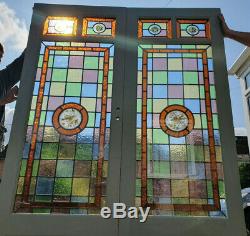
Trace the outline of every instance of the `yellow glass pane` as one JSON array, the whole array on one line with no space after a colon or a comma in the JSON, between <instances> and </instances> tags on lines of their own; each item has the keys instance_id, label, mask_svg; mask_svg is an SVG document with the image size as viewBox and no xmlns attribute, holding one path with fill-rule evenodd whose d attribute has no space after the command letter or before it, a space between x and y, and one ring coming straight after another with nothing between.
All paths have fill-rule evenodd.
<instances>
[{"instance_id":1,"label":"yellow glass pane","mask_svg":"<svg viewBox=\"0 0 250 236\"><path fill-rule=\"evenodd\" d=\"M74 178L73 182L72 195L77 196L88 196L89 188L89 179L85 178Z\"/></svg>"},{"instance_id":2,"label":"yellow glass pane","mask_svg":"<svg viewBox=\"0 0 250 236\"><path fill-rule=\"evenodd\" d=\"M71 36L76 35L77 25L77 18L75 17L56 17L48 16L46 20L44 26L43 36L44 35L60 35Z\"/></svg>"}]
</instances>

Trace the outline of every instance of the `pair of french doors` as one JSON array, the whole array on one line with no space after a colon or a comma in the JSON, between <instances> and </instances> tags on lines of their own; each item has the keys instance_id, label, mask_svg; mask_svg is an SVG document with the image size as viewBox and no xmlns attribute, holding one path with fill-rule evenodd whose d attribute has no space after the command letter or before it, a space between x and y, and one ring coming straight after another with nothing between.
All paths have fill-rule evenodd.
<instances>
[{"instance_id":1,"label":"pair of french doors","mask_svg":"<svg viewBox=\"0 0 250 236\"><path fill-rule=\"evenodd\" d=\"M136 9L35 4L15 116L1 189L0 214L1 235L7 236L28 235L54 236L86 235L90 236L161 235L244 235L243 219L241 210L237 169L233 139L232 122L225 63L223 40L217 20L219 9ZM139 219L103 219L99 211L105 206L112 208L114 203L125 203L127 207L136 206L151 209L147 221L141 224Z\"/></svg>"}]
</instances>

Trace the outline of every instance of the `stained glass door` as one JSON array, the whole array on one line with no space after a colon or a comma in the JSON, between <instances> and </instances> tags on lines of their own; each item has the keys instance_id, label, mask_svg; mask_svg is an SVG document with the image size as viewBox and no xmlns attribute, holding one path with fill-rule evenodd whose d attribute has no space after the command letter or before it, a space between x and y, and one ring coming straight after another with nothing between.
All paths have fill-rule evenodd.
<instances>
[{"instance_id":1,"label":"stained glass door","mask_svg":"<svg viewBox=\"0 0 250 236\"><path fill-rule=\"evenodd\" d=\"M217 17L220 10L163 9L137 10L130 9L129 14L129 37L138 42L130 50L130 56L126 64L130 69L125 76L125 103L126 114L124 118L124 130L121 191L121 201L128 205L146 208L150 207L148 221L139 224L139 220L129 219L120 221L121 235L169 235L173 236L188 235L245 235L242 217L240 222L237 214L242 215L239 198L234 195L236 190L240 194L237 170L234 150L229 150L234 144L229 94L228 90L223 41ZM234 210L238 204L238 213ZM125 129L130 125L131 129Z\"/></svg>"},{"instance_id":2,"label":"stained glass door","mask_svg":"<svg viewBox=\"0 0 250 236\"><path fill-rule=\"evenodd\" d=\"M119 202L119 193L122 128L122 103L124 62L122 44L116 39L125 33L125 9L109 9L103 13L101 8L69 6L56 6L36 4L32 23L21 85L19 100L17 107L12 136L7 161L7 169L11 169L12 176L7 181L3 181L1 194L5 188L8 193L2 194L2 214L1 231L6 235L97 235L118 235L118 222L111 219L107 221L101 218L100 212L102 207L111 206L113 202ZM15 156L16 165L10 156ZM14 188L8 188L12 181ZM12 173L17 173L17 182L14 181L16 175Z\"/></svg>"},{"instance_id":3,"label":"stained glass door","mask_svg":"<svg viewBox=\"0 0 250 236\"><path fill-rule=\"evenodd\" d=\"M220 11L216 9L136 9L35 4L34 12L20 89L4 174L0 188L0 219L1 235L7 236L70 236L77 235L99 236L103 235L120 236L152 235L165 236L198 236L219 235L226 236L245 235L237 168L233 129L223 41L217 17ZM140 223L139 219L103 219L100 214L101 208L118 202L125 203L127 207L133 206L145 208L150 207L149 215L145 223Z\"/></svg>"}]
</instances>

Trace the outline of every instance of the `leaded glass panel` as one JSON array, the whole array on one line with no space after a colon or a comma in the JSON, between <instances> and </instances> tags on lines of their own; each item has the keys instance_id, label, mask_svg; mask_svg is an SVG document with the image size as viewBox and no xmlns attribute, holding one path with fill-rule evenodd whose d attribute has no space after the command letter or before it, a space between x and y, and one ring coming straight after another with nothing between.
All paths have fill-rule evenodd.
<instances>
[{"instance_id":1,"label":"leaded glass panel","mask_svg":"<svg viewBox=\"0 0 250 236\"><path fill-rule=\"evenodd\" d=\"M206 20L177 20L177 33L178 37L185 38L185 37L192 38L210 38L210 23Z\"/></svg>"},{"instance_id":2,"label":"leaded glass panel","mask_svg":"<svg viewBox=\"0 0 250 236\"><path fill-rule=\"evenodd\" d=\"M155 19L149 20L142 19L138 21L138 38L142 38L147 37L145 38L152 37L160 37L171 38L172 36L172 29L171 20L157 20Z\"/></svg>"},{"instance_id":3,"label":"leaded glass panel","mask_svg":"<svg viewBox=\"0 0 250 236\"><path fill-rule=\"evenodd\" d=\"M48 16L46 20L44 26L43 34L46 35L66 35L64 36L76 35L77 25L77 18L75 17L60 17Z\"/></svg>"},{"instance_id":4,"label":"leaded glass panel","mask_svg":"<svg viewBox=\"0 0 250 236\"><path fill-rule=\"evenodd\" d=\"M101 18L84 18L83 23L83 30L82 35L85 36L98 36L111 37L115 37L116 24L116 20L115 19Z\"/></svg>"},{"instance_id":5,"label":"leaded glass panel","mask_svg":"<svg viewBox=\"0 0 250 236\"><path fill-rule=\"evenodd\" d=\"M42 42L33 95L19 177L14 212L47 213L83 214L99 214L99 207L106 205L106 181L108 168L112 89L114 48L113 44L91 43Z\"/></svg>"},{"instance_id":6,"label":"leaded glass panel","mask_svg":"<svg viewBox=\"0 0 250 236\"><path fill-rule=\"evenodd\" d=\"M136 205L141 206L150 206L153 214L195 216L227 216L226 207L220 137L214 81L212 50L211 45L139 45L138 50L137 106L137 156L136 154L137 164Z\"/></svg>"}]
</instances>

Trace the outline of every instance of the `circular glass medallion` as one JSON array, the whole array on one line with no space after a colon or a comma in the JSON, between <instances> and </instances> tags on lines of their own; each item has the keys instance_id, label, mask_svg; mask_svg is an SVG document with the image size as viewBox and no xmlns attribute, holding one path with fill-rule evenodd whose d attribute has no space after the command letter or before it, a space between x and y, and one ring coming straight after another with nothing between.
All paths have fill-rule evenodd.
<instances>
[{"instance_id":1,"label":"circular glass medallion","mask_svg":"<svg viewBox=\"0 0 250 236\"><path fill-rule=\"evenodd\" d=\"M166 123L167 127L174 131L180 131L185 130L188 124L188 118L184 112L178 110L174 110L174 111L169 112L166 117Z\"/></svg>"},{"instance_id":2,"label":"circular glass medallion","mask_svg":"<svg viewBox=\"0 0 250 236\"><path fill-rule=\"evenodd\" d=\"M194 36L198 34L199 33L199 29L198 26L194 25L189 25L188 27L187 25L186 31L189 35Z\"/></svg>"},{"instance_id":3,"label":"circular glass medallion","mask_svg":"<svg viewBox=\"0 0 250 236\"><path fill-rule=\"evenodd\" d=\"M96 23L93 27L94 32L98 34L102 33L106 30L106 26L102 23Z\"/></svg>"},{"instance_id":4,"label":"circular glass medallion","mask_svg":"<svg viewBox=\"0 0 250 236\"><path fill-rule=\"evenodd\" d=\"M88 120L88 114L85 108L78 104L74 103L69 103L61 105L57 108L53 115L53 124L56 130L60 133L66 135L72 135L76 134L80 132L86 127Z\"/></svg>"},{"instance_id":5,"label":"circular glass medallion","mask_svg":"<svg viewBox=\"0 0 250 236\"><path fill-rule=\"evenodd\" d=\"M82 119L81 114L77 109L73 108L69 108L62 111L59 116L59 124L60 124L62 128L67 129L74 129L80 125Z\"/></svg>"},{"instance_id":6,"label":"circular glass medallion","mask_svg":"<svg viewBox=\"0 0 250 236\"><path fill-rule=\"evenodd\" d=\"M161 31L161 27L157 24L153 24L149 26L148 30L150 33L150 34L154 35L158 35Z\"/></svg>"},{"instance_id":7,"label":"circular glass medallion","mask_svg":"<svg viewBox=\"0 0 250 236\"><path fill-rule=\"evenodd\" d=\"M59 20L61 21L56 21L54 27L55 31L56 31L61 34L68 34L72 33L73 27L73 22L66 20Z\"/></svg>"},{"instance_id":8,"label":"circular glass medallion","mask_svg":"<svg viewBox=\"0 0 250 236\"><path fill-rule=\"evenodd\" d=\"M161 129L166 133L169 135L176 137L180 137L185 136L191 132L193 130L194 126L194 119L193 115L191 111L185 107L180 105L172 105L167 107L161 112L159 120Z\"/></svg>"},{"instance_id":9,"label":"circular glass medallion","mask_svg":"<svg viewBox=\"0 0 250 236\"><path fill-rule=\"evenodd\" d=\"M57 32L62 33L64 32L66 27L64 27L66 26L60 23L57 23L54 27Z\"/></svg>"}]
</instances>

